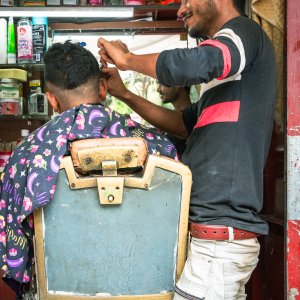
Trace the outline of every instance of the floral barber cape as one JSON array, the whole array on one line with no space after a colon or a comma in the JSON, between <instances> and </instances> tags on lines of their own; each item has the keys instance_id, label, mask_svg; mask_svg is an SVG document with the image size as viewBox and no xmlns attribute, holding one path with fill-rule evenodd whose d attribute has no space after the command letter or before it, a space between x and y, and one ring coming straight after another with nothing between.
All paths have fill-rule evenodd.
<instances>
[{"instance_id":1,"label":"floral barber cape","mask_svg":"<svg viewBox=\"0 0 300 300\"><path fill-rule=\"evenodd\" d=\"M31 280L34 255L33 250L33 211L49 203L53 198L56 188L56 184L61 158L69 152L69 146L71 141L89 138L139 137L144 138L148 144L148 150L150 154L158 154L177 159L176 149L165 136L152 129L142 127L141 125L100 105L82 105L64 112L35 131L17 147L11 156L0 181L0 266L5 272L8 277L22 283L26 283Z\"/></svg>"}]
</instances>

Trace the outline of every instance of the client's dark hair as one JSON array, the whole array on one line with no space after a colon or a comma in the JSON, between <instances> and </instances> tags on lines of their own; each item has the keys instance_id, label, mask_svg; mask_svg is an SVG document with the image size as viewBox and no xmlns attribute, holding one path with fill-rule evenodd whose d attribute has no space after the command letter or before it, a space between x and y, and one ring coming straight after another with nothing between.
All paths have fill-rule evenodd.
<instances>
[{"instance_id":1,"label":"client's dark hair","mask_svg":"<svg viewBox=\"0 0 300 300\"><path fill-rule=\"evenodd\" d=\"M78 44L72 43L69 41L62 43L55 43L49 48L44 57L45 71L45 78L46 82L49 82L54 85L63 89L74 89L92 79L99 81L100 75L99 65L96 59L92 53Z\"/></svg>"}]
</instances>

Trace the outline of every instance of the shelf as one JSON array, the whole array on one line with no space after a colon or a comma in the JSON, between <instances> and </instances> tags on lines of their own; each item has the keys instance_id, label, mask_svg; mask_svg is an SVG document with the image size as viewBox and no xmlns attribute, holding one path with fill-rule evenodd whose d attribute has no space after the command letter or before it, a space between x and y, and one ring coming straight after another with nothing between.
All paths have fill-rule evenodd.
<instances>
[{"instance_id":1,"label":"shelf","mask_svg":"<svg viewBox=\"0 0 300 300\"><path fill-rule=\"evenodd\" d=\"M149 5L127 6L112 6L90 7L82 7L64 6L54 7L50 6L42 7L14 7L13 9L9 7L0 7L0 17L7 17L12 16L18 18L25 16L29 17L36 16L45 16L49 18L49 24L54 23L80 23L101 22L105 22L123 20L131 21L131 20L152 18L152 20L177 20L177 11L179 7L179 4L162 5L154 4Z\"/></svg>"},{"instance_id":2,"label":"shelf","mask_svg":"<svg viewBox=\"0 0 300 300\"><path fill-rule=\"evenodd\" d=\"M7 121L12 120L34 120L49 121L50 119L50 117L49 116L35 115L0 115L0 121L7 120Z\"/></svg>"},{"instance_id":3,"label":"shelf","mask_svg":"<svg viewBox=\"0 0 300 300\"><path fill-rule=\"evenodd\" d=\"M30 70L43 71L44 69L44 65L39 63L38 64L34 63L23 63L21 64L0 64L0 69L19 69Z\"/></svg>"},{"instance_id":4,"label":"shelf","mask_svg":"<svg viewBox=\"0 0 300 300\"><path fill-rule=\"evenodd\" d=\"M143 34L152 33L150 34L176 33L180 34L182 33L186 34L187 32L183 25L182 21L147 21L125 22L121 22L95 22L82 24L78 23L52 23L51 26L52 31L56 32L73 33L82 33L86 31L90 33L94 33L99 35L100 31L106 34L113 32L117 32L121 31L123 32L134 31L135 34Z\"/></svg>"}]
</instances>

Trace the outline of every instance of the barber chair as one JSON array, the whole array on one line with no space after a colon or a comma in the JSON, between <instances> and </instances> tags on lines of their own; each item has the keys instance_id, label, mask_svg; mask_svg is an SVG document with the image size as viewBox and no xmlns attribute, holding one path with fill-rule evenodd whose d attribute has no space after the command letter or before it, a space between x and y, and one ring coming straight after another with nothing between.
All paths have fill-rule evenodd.
<instances>
[{"instance_id":1,"label":"barber chair","mask_svg":"<svg viewBox=\"0 0 300 300\"><path fill-rule=\"evenodd\" d=\"M186 256L189 202L191 185L191 172L185 165L168 158L147 154L147 145L142 138L114 138L85 140L73 142L71 146L71 155L63 158L58 177L56 194L50 204L34 212L36 266L37 286L39 299L103 299L139 300L144 299L172 299L174 285L183 269Z\"/></svg>"}]
</instances>

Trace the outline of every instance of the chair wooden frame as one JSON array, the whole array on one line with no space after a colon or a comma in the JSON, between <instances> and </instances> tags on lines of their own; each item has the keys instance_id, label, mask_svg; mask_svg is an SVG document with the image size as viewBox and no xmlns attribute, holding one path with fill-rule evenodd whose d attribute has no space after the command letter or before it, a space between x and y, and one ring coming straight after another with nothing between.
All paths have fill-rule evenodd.
<instances>
[{"instance_id":1,"label":"chair wooden frame","mask_svg":"<svg viewBox=\"0 0 300 300\"><path fill-rule=\"evenodd\" d=\"M124 176L124 186L144 189L148 189L151 185L151 181L156 168L164 169L180 175L182 179L182 191L181 204L180 219L178 231L178 247L176 273L176 282L178 279L183 269L186 257L186 253L188 232L188 221L190 194L192 179L191 172L188 167L181 163L167 158L154 155L149 155L145 167L144 172L142 177ZM50 294L47 290L47 283L44 256L45 252L43 230L44 230L43 221L43 210L42 208L34 212L35 234L35 240L36 266L38 294L41 300L48 300L57 299L66 300L70 299L83 300L99 299L104 300L140 300L144 299L151 300L157 299L166 300L170 300L174 297L172 292L168 292L157 294L146 295L102 296L90 296L62 294ZM60 169L65 169L71 189L79 189L97 186L97 179L92 177L87 177L83 178L78 176L75 172L71 157L67 156L62 159Z\"/></svg>"}]
</instances>

